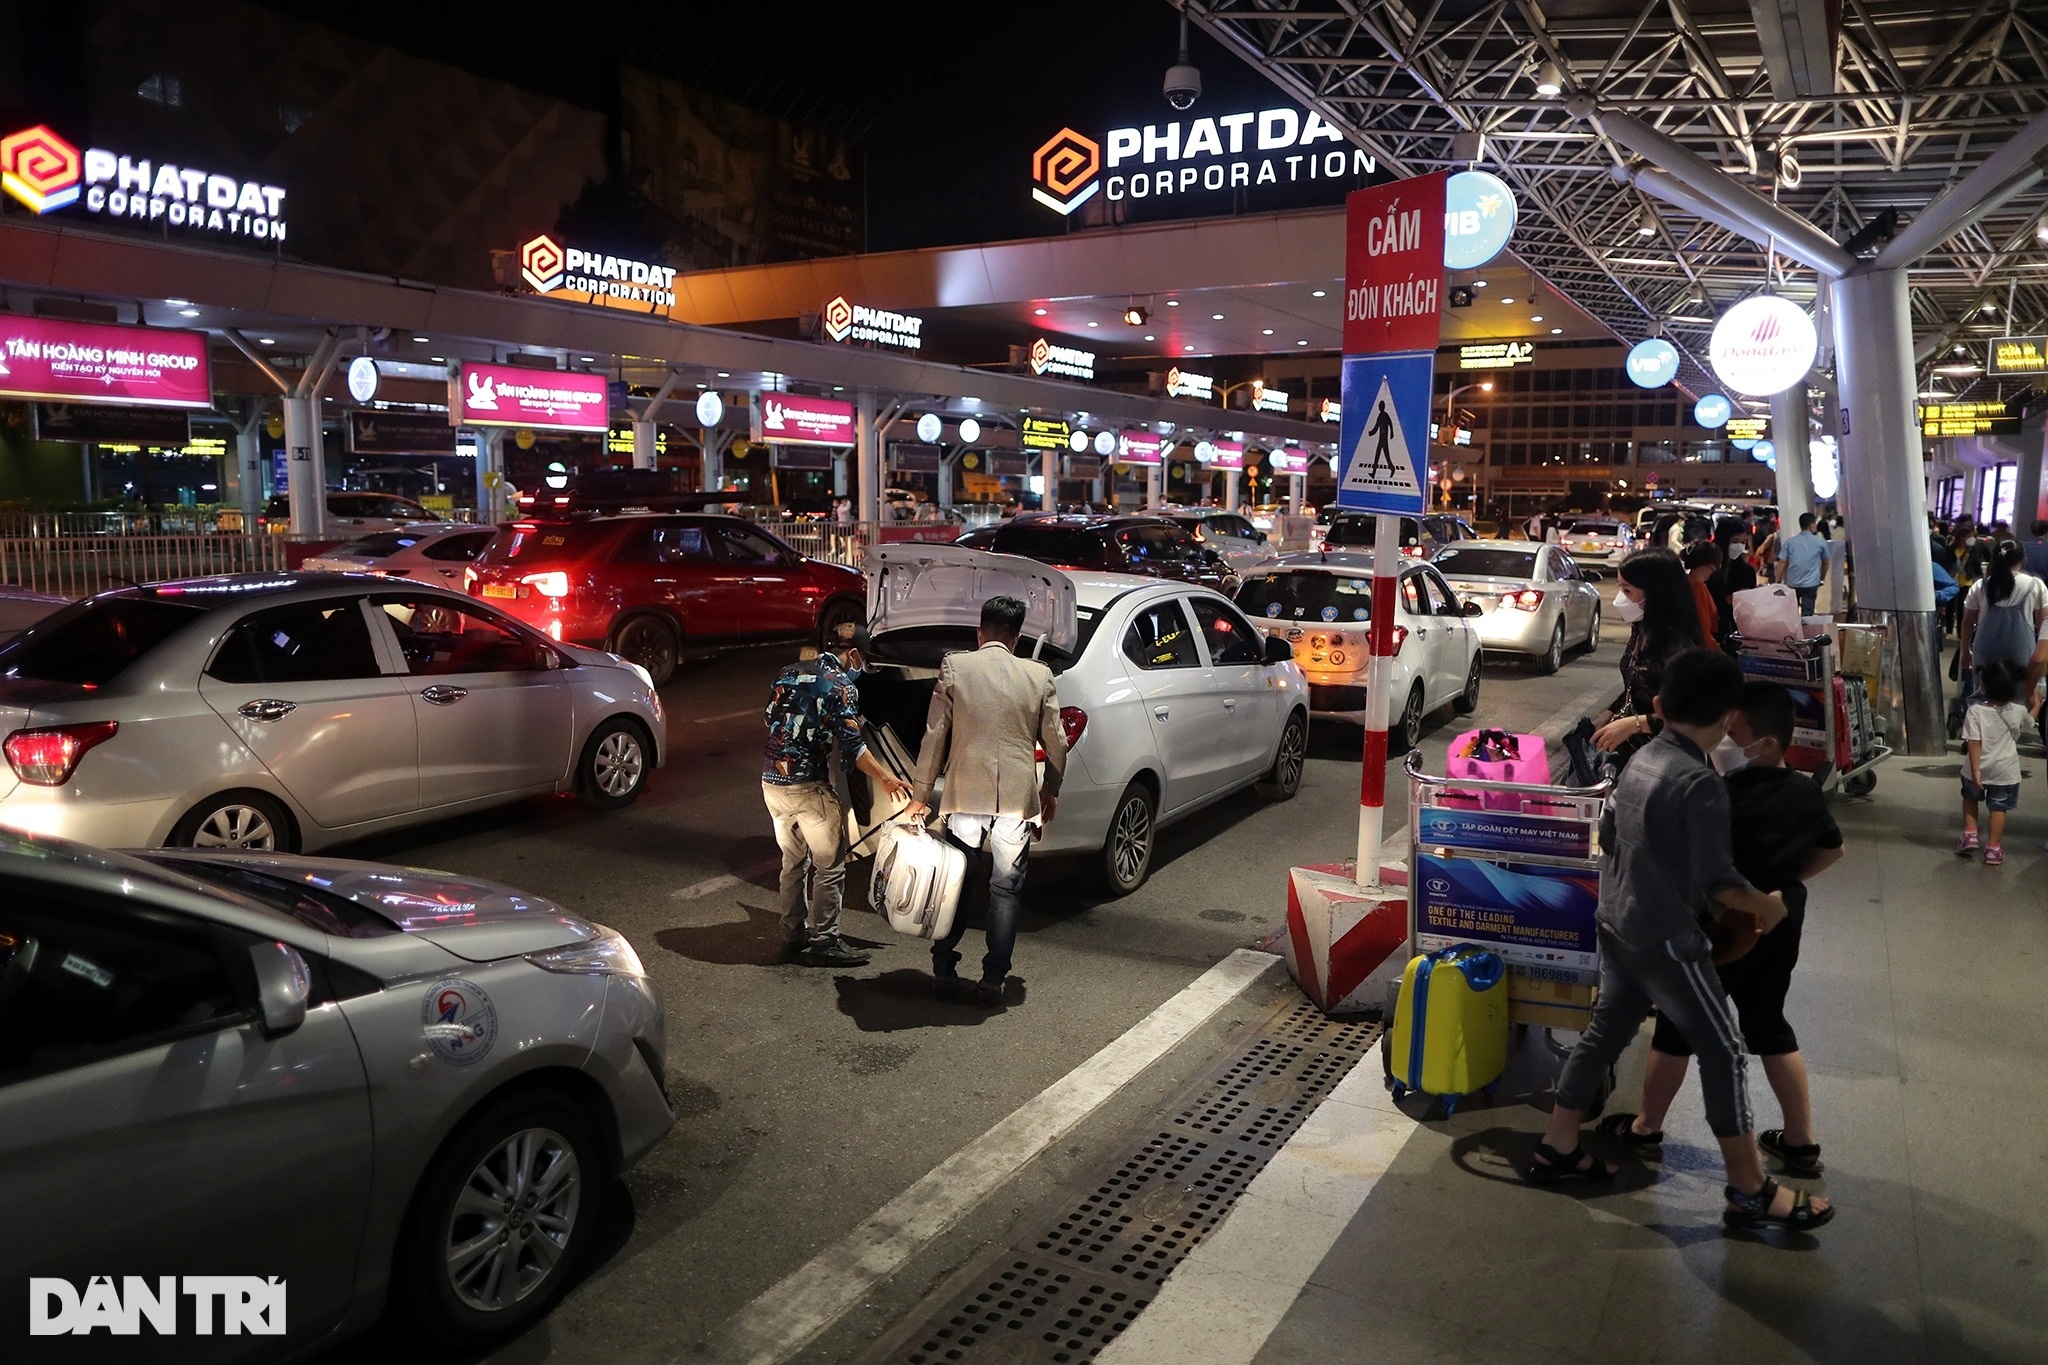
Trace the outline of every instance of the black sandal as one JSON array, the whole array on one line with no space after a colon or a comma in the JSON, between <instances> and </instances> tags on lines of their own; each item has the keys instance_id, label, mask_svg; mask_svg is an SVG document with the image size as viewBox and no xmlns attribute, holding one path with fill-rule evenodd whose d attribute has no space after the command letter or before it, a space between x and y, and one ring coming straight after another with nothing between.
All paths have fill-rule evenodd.
<instances>
[{"instance_id":1,"label":"black sandal","mask_svg":"<svg viewBox=\"0 0 2048 1365\"><path fill-rule=\"evenodd\" d=\"M1583 1146L1572 1153L1561 1152L1540 1140L1534 1148L1534 1155L1527 1171L1527 1179L1532 1183L1542 1185L1567 1182L1604 1183L1615 1178L1620 1173L1594 1157Z\"/></svg>"},{"instance_id":2,"label":"black sandal","mask_svg":"<svg viewBox=\"0 0 2048 1365\"><path fill-rule=\"evenodd\" d=\"M1596 1130L1619 1142L1638 1154L1655 1156L1660 1155L1664 1138L1662 1129L1648 1134L1634 1132L1633 1123L1637 1116L1632 1113L1615 1113L1604 1117L1596 1124Z\"/></svg>"},{"instance_id":3,"label":"black sandal","mask_svg":"<svg viewBox=\"0 0 2048 1365\"><path fill-rule=\"evenodd\" d=\"M1724 1226L1733 1229L1754 1229L1769 1226L1778 1226L1797 1231L1811 1231L1825 1225L1835 1214L1834 1206L1816 1210L1807 1191L1795 1190L1792 1208L1787 1215L1774 1215L1769 1211L1776 1194L1782 1187L1768 1178L1762 1188L1755 1195L1744 1195L1734 1186L1725 1186L1724 1191L1728 1204L1723 1215Z\"/></svg>"},{"instance_id":4,"label":"black sandal","mask_svg":"<svg viewBox=\"0 0 2048 1365\"><path fill-rule=\"evenodd\" d=\"M1814 1178L1822 1174L1825 1168L1820 1158L1821 1148L1819 1144L1791 1145L1786 1142L1784 1129L1765 1130L1757 1135L1758 1145L1762 1151L1782 1164L1789 1175L1801 1178Z\"/></svg>"}]
</instances>

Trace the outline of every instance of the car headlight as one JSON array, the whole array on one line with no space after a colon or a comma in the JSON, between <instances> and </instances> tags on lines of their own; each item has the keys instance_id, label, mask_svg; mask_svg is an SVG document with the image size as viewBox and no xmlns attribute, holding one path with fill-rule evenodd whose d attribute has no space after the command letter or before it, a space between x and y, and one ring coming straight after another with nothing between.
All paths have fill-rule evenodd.
<instances>
[{"instance_id":1,"label":"car headlight","mask_svg":"<svg viewBox=\"0 0 2048 1365\"><path fill-rule=\"evenodd\" d=\"M604 975L643 978L647 975L637 953L623 935L605 926L595 926L600 930L596 937L583 943L569 945L526 955L526 960L545 970L563 974Z\"/></svg>"}]
</instances>

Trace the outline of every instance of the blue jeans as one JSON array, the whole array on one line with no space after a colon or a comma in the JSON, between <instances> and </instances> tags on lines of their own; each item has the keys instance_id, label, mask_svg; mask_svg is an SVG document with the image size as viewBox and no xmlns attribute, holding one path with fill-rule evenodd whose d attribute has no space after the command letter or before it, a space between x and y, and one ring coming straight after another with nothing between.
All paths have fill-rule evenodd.
<instances>
[{"instance_id":1,"label":"blue jeans","mask_svg":"<svg viewBox=\"0 0 2048 1365\"><path fill-rule=\"evenodd\" d=\"M983 959L981 981L998 988L1010 972L1021 908L1021 893L1025 880L1034 826L1017 817L949 815L946 834L972 851L986 845L991 863L990 890L985 928L987 951ZM956 978L961 955L956 949L966 930L965 904L955 916L951 932L932 946L933 976L941 981Z\"/></svg>"}]
</instances>

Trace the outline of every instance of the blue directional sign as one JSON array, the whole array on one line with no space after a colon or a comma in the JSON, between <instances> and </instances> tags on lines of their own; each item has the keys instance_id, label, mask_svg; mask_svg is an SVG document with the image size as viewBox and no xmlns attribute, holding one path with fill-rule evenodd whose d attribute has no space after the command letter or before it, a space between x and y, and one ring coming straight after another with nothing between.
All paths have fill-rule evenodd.
<instances>
[{"instance_id":1,"label":"blue directional sign","mask_svg":"<svg viewBox=\"0 0 2048 1365\"><path fill-rule=\"evenodd\" d=\"M1425 510L1425 491L1429 482L1429 419L1435 360L1433 351L1347 356L1342 361L1340 444L1336 502L1342 509L1417 516Z\"/></svg>"},{"instance_id":2,"label":"blue directional sign","mask_svg":"<svg viewBox=\"0 0 2048 1365\"><path fill-rule=\"evenodd\" d=\"M1660 338L1651 338L1636 344L1627 355L1625 368L1628 378L1637 386L1649 389L1661 387L1671 382L1678 372L1680 361L1679 352L1671 343Z\"/></svg>"},{"instance_id":3,"label":"blue directional sign","mask_svg":"<svg viewBox=\"0 0 2048 1365\"><path fill-rule=\"evenodd\" d=\"M1695 405L1694 416L1696 423L1702 427L1711 430L1724 426L1732 415L1732 404L1727 397L1719 393L1708 393L1700 398Z\"/></svg>"}]
</instances>

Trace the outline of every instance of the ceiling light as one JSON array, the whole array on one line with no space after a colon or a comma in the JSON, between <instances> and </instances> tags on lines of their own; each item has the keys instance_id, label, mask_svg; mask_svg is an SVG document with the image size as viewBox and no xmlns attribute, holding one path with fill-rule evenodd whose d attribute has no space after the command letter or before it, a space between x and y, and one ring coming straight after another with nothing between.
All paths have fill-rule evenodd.
<instances>
[{"instance_id":1,"label":"ceiling light","mask_svg":"<svg viewBox=\"0 0 2048 1365\"><path fill-rule=\"evenodd\" d=\"M1086 325L1090 328L1095 328L1099 327L1099 322L1095 321L1089 321Z\"/></svg>"},{"instance_id":2,"label":"ceiling light","mask_svg":"<svg viewBox=\"0 0 2048 1365\"><path fill-rule=\"evenodd\" d=\"M1047 316L1048 310L1041 307L1033 310L1035 316Z\"/></svg>"},{"instance_id":3,"label":"ceiling light","mask_svg":"<svg viewBox=\"0 0 2048 1365\"><path fill-rule=\"evenodd\" d=\"M1170 299L1166 302L1166 306L1171 307L1176 307L1180 306L1180 302L1178 300Z\"/></svg>"},{"instance_id":4,"label":"ceiling light","mask_svg":"<svg viewBox=\"0 0 2048 1365\"><path fill-rule=\"evenodd\" d=\"M731 377L730 372L722 371L718 371L716 377L727 378Z\"/></svg>"},{"instance_id":5,"label":"ceiling light","mask_svg":"<svg viewBox=\"0 0 2048 1365\"><path fill-rule=\"evenodd\" d=\"M1488 287L1488 281L1481 279L1477 279L1472 282L1471 287L1478 289Z\"/></svg>"},{"instance_id":6,"label":"ceiling light","mask_svg":"<svg viewBox=\"0 0 2048 1365\"><path fill-rule=\"evenodd\" d=\"M1298 340L1296 344L1303 347L1307 346L1309 343L1305 340Z\"/></svg>"},{"instance_id":7,"label":"ceiling light","mask_svg":"<svg viewBox=\"0 0 2048 1365\"><path fill-rule=\"evenodd\" d=\"M589 356L583 356L579 358L580 363L595 363L595 357Z\"/></svg>"},{"instance_id":8,"label":"ceiling light","mask_svg":"<svg viewBox=\"0 0 2048 1365\"><path fill-rule=\"evenodd\" d=\"M1561 327L1552 327L1549 332L1553 335L1558 335L1562 334L1563 330Z\"/></svg>"},{"instance_id":9,"label":"ceiling light","mask_svg":"<svg viewBox=\"0 0 2048 1365\"><path fill-rule=\"evenodd\" d=\"M1326 296L1326 291L1322 289L1317 289L1312 291L1312 297L1321 298Z\"/></svg>"},{"instance_id":10,"label":"ceiling light","mask_svg":"<svg viewBox=\"0 0 2048 1365\"><path fill-rule=\"evenodd\" d=\"M430 338L423 335L416 335L412 337L412 341L416 343L428 343Z\"/></svg>"},{"instance_id":11,"label":"ceiling light","mask_svg":"<svg viewBox=\"0 0 2048 1365\"><path fill-rule=\"evenodd\" d=\"M1988 314L1997 312L1997 306L1995 302L1987 301L1981 305L1981 311Z\"/></svg>"},{"instance_id":12,"label":"ceiling light","mask_svg":"<svg viewBox=\"0 0 2048 1365\"><path fill-rule=\"evenodd\" d=\"M1270 328L1262 329L1262 335L1269 336L1274 335L1274 329Z\"/></svg>"},{"instance_id":13,"label":"ceiling light","mask_svg":"<svg viewBox=\"0 0 2048 1365\"><path fill-rule=\"evenodd\" d=\"M1187 344L1183 346L1184 352L1191 352L1195 350L1194 344Z\"/></svg>"},{"instance_id":14,"label":"ceiling light","mask_svg":"<svg viewBox=\"0 0 2048 1365\"><path fill-rule=\"evenodd\" d=\"M1220 321L1225 319L1223 314L1216 313L1212 315L1212 320Z\"/></svg>"},{"instance_id":15,"label":"ceiling light","mask_svg":"<svg viewBox=\"0 0 2048 1365\"><path fill-rule=\"evenodd\" d=\"M440 356L431 356L430 361L438 363L444 363L444 357Z\"/></svg>"},{"instance_id":16,"label":"ceiling light","mask_svg":"<svg viewBox=\"0 0 2048 1365\"><path fill-rule=\"evenodd\" d=\"M1504 305L1512 305L1517 301L1511 297L1504 297L1499 300Z\"/></svg>"},{"instance_id":17,"label":"ceiling light","mask_svg":"<svg viewBox=\"0 0 2048 1365\"><path fill-rule=\"evenodd\" d=\"M174 307L182 307L189 306L189 300L181 298L168 298L164 300L167 304Z\"/></svg>"},{"instance_id":18,"label":"ceiling light","mask_svg":"<svg viewBox=\"0 0 2048 1365\"><path fill-rule=\"evenodd\" d=\"M2036 228L2037 241L2048 242L2048 213L2044 215L2037 223Z\"/></svg>"},{"instance_id":19,"label":"ceiling light","mask_svg":"<svg viewBox=\"0 0 2048 1365\"><path fill-rule=\"evenodd\" d=\"M833 389L834 392L844 392L844 386L834 386Z\"/></svg>"},{"instance_id":20,"label":"ceiling light","mask_svg":"<svg viewBox=\"0 0 2048 1365\"><path fill-rule=\"evenodd\" d=\"M1934 372L1938 374L1963 377L1973 376L1983 373L1982 367L1971 363L1958 363L1943 365L1935 367Z\"/></svg>"},{"instance_id":21,"label":"ceiling light","mask_svg":"<svg viewBox=\"0 0 2048 1365\"><path fill-rule=\"evenodd\" d=\"M1140 307L1133 306L1126 309L1123 318L1127 324L1135 327L1144 325L1149 316L1146 310Z\"/></svg>"},{"instance_id":22,"label":"ceiling light","mask_svg":"<svg viewBox=\"0 0 2048 1365\"><path fill-rule=\"evenodd\" d=\"M180 316L191 318L199 316L200 310L188 307L179 310Z\"/></svg>"},{"instance_id":23,"label":"ceiling light","mask_svg":"<svg viewBox=\"0 0 2048 1365\"><path fill-rule=\"evenodd\" d=\"M1143 339L1147 341L1152 341L1156 339L1155 334L1145 334Z\"/></svg>"},{"instance_id":24,"label":"ceiling light","mask_svg":"<svg viewBox=\"0 0 2048 1365\"><path fill-rule=\"evenodd\" d=\"M258 339L258 344L264 346L273 346L277 343L275 338L264 337Z\"/></svg>"},{"instance_id":25,"label":"ceiling light","mask_svg":"<svg viewBox=\"0 0 2048 1365\"><path fill-rule=\"evenodd\" d=\"M1948 393L1930 388L1921 392L1916 396L1925 400L1945 400L1951 397Z\"/></svg>"},{"instance_id":26,"label":"ceiling light","mask_svg":"<svg viewBox=\"0 0 2048 1365\"><path fill-rule=\"evenodd\" d=\"M1540 323L1544 321L1544 315L1540 314L1533 314L1530 319L1532 323Z\"/></svg>"},{"instance_id":27,"label":"ceiling light","mask_svg":"<svg viewBox=\"0 0 2048 1365\"><path fill-rule=\"evenodd\" d=\"M1538 65L1535 75L1535 86L1537 94L1548 97L1555 97L1561 93L1564 85L1564 77L1558 65L1554 61L1546 60Z\"/></svg>"},{"instance_id":28,"label":"ceiling light","mask_svg":"<svg viewBox=\"0 0 2048 1365\"><path fill-rule=\"evenodd\" d=\"M1655 235L1657 228L1657 220L1652 212L1645 210L1639 219L1637 227L1638 235L1649 236Z\"/></svg>"},{"instance_id":29,"label":"ceiling light","mask_svg":"<svg viewBox=\"0 0 2048 1365\"><path fill-rule=\"evenodd\" d=\"M1962 355L1966 353L1966 346L1957 344L1952 347L1952 353L1958 355Z\"/></svg>"}]
</instances>

